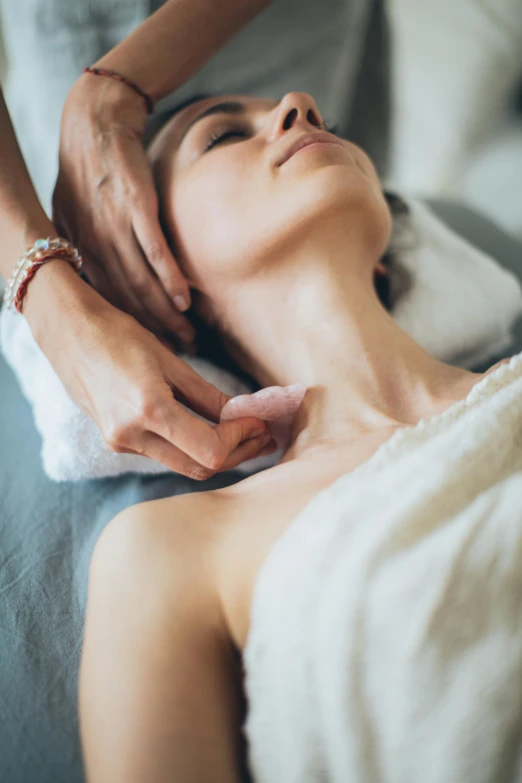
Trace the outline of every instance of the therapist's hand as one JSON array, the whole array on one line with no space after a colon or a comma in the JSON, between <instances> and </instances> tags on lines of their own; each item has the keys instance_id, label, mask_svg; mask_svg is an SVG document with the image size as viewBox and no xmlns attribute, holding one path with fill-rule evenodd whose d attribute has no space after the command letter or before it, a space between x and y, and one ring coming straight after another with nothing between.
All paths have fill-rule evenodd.
<instances>
[{"instance_id":1,"label":"therapist's hand","mask_svg":"<svg viewBox=\"0 0 522 783\"><path fill-rule=\"evenodd\" d=\"M133 318L113 307L78 278L66 262L56 259L40 270L29 287L23 313L33 322L33 333L73 401L95 422L111 451L144 455L159 461L172 470L197 480L206 479L220 471L234 468L245 460L273 452L276 447L263 420L251 415L212 425L192 415L181 404L212 422L219 422L221 411L230 398L207 382ZM52 302L40 317L39 309L46 300Z\"/></svg>"},{"instance_id":2,"label":"therapist's hand","mask_svg":"<svg viewBox=\"0 0 522 783\"><path fill-rule=\"evenodd\" d=\"M78 246L84 258L84 269L91 283L110 303L132 315L157 335L174 334L186 344L193 336L193 329L181 312L190 305L189 286L170 251L159 222L158 203L151 170L142 142L146 113L142 98L125 85L106 77L84 74L74 85L67 98L62 117L58 177L53 198L53 221L59 232Z\"/></svg>"}]
</instances>

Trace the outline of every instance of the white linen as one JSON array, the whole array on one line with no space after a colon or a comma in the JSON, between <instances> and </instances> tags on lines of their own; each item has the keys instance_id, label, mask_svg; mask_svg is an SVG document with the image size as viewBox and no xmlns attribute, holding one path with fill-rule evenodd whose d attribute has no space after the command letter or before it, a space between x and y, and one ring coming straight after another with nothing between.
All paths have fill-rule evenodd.
<instances>
[{"instance_id":1,"label":"white linen","mask_svg":"<svg viewBox=\"0 0 522 783\"><path fill-rule=\"evenodd\" d=\"M520 352L475 385L466 399L414 427L398 430L370 459L317 495L285 530L262 565L254 588L250 629L244 659L249 709L245 729L249 744L250 764L256 783L348 783L492 783L522 780L522 611L522 356Z\"/></svg>"},{"instance_id":2,"label":"white linen","mask_svg":"<svg viewBox=\"0 0 522 783\"><path fill-rule=\"evenodd\" d=\"M396 230L391 245L397 260L390 270L391 281L405 269L411 277L411 287L400 296L393 307L392 314L400 326L431 354L444 361L468 367L498 355L511 344L511 328L522 312L522 286L517 277L453 232L424 205L413 199L403 198L412 212L405 225L402 220L395 220ZM23 392L32 407L35 424L42 438L41 456L45 473L54 481L81 480L134 472L152 474L170 472L165 466L147 457L110 452L95 423L72 402L47 359L35 342L25 318L17 313L4 308L0 314L0 349L17 376ZM253 391L236 378L205 360L184 356L187 362L201 375L228 395L235 396ZM282 453L280 449L273 454L243 463L238 470L246 474L277 463Z\"/></svg>"}]
</instances>

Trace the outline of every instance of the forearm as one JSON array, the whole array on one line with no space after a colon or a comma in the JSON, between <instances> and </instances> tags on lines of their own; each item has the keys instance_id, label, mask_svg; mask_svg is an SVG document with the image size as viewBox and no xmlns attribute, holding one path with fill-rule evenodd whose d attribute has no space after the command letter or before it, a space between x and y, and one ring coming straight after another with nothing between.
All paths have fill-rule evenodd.
<instances>
[{"instance_id":1,"label":"forearm","mask_svg":"<svg viewBox=\"0 0 522 783\"><path fill-rule=\"evenodd\" d=\"M47 236L53 233L53 227L40 204L18 145L3 96L0 89L0 235L2 239L2 251L0 255L0 275L7 279L11 274L19 257L31 243L40 236Z\"/></svg>"},{"instance_id":2,"label":"forearm","mask_svg":"<svg viewBox=\"0 0 522 783\"><path fill-rule=\"evenodd\" d=\"M23 252L38 238L56 234L55 229L39 202L18 144L1 90L0 91L0 235L2 239L2 251L0 255L0 274L5 280L9 278ZM63 327L63 320L67 311L74 309L78 317L85 306L93 307L100 298L77 274L66 261L57 259L42 266L29 285L24 302L24 313L38 343L45 349L55 330Z\"/></svg>"},{"instance_id":3,"label":"forearm","mask_svg":"<svg viewBox=\"0 0 522 783\"><path fill-rule=\"evenodd\" d=\"M69 263L63 259L54 259L40 268L29 285L24 300L23 312L30 325L34 338L53 364L52 353L63 349L64 339L71 340L82 332L84 324L87 320L94 331L97 320L101 322L106 311L113 308L92 287L82 280Z\"/></svg>"},{"instance_id":4,"label":"forearm","mask_svg":"<svg viewBox=\"0 0 522 783\"><path fill-rule=\"evenodd\" d=\"M230 39L264 8L272 0L174 0L170 0L129 36L96 63L97 66L115 70L135 82L156 101L175 90L186 81Z\"/></svg>"}]
</instances>

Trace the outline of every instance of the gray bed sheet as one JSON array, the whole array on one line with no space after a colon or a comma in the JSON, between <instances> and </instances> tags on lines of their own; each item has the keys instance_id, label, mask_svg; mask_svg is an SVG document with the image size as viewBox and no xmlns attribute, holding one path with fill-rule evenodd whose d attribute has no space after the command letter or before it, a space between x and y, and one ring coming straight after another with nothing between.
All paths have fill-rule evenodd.
<instances>
[{"instance_id":1,"label":"gray bed sheet","mask_svg":"<svg viewBox=\"0 0 522 783\"><path fill-rule=\"evenodd\" d=\"M233 483L241 478L240 474L230 473L201 483L177 476L146 477L134 475L70 484L57 484L48 480L42 470L39 457L40 440L33 423L30 408L21 393L11 371L0 357L0 783L79 783L84 780L79 741L77 714L77 679L82 637L89 561L96 539L110 519L123 508L144 500L209 489ZM457 230L522 278L522 247L487 220L461 205L431 202L436 211ZM522 350L522 319L517 324L514 343L505 356ZM487 362L488 367L504 356L497 356ZM473 368L483 372L487 366Z\"/></svg>"}]
</instances>

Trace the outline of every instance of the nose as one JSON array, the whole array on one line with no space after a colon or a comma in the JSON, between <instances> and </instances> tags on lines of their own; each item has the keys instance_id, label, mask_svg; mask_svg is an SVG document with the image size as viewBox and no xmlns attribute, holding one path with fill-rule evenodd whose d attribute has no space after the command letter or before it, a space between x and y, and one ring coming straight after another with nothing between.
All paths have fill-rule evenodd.
<instances>
[{"instance_id":1,"label":"nose","mask_svg":"<svg viewBox=\"0 0 522 783\"><path fill-rule=\"evenodd\" d=\"M273 141L282 135L292 128L301 127L304 131L310 126L323 128L324 123L318 108L312 96L304 92L290 92L285 94L276 108L271 133Z\"/></svg>"}]
</instances>

